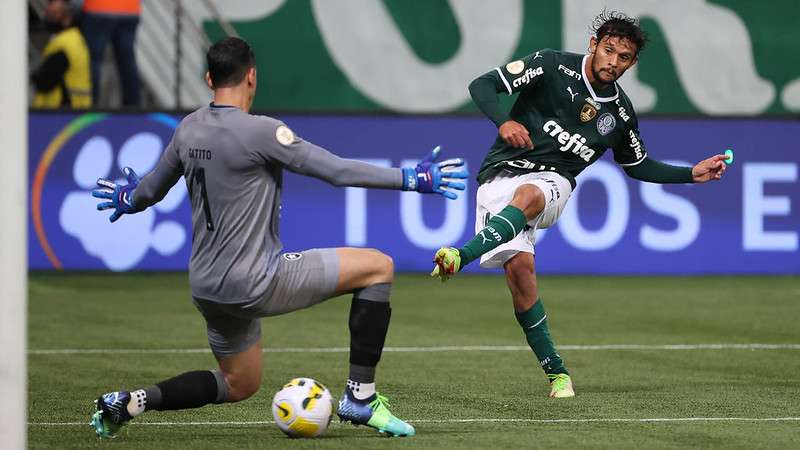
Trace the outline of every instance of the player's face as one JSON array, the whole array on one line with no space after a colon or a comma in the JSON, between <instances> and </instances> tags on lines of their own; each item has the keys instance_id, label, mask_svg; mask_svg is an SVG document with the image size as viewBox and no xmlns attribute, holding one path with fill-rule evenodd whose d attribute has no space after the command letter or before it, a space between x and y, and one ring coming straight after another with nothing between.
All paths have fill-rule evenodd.
<instances>
[{"instance_id":1,"label":"player's face","mask_svg":"<svg viewBox=\"0 0 800 450\"><path fill-rule=\"evenodd\" d=\"M626 70L636 63L637 59L637 47L630 40L613 36L605 36L598 42L595 37L592 37L590 43L591 63L590 67L594 79L601 84L610 84L614 82L623 75Z\"/></svg>"}]
</instances>

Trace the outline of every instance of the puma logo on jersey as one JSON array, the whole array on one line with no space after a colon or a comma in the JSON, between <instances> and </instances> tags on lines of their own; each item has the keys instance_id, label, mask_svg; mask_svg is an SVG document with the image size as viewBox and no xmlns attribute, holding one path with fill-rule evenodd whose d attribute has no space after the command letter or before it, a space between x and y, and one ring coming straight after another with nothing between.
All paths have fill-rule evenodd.
<instances>
[{"instance_id":1,"label":"puma logo on jersey","mask_svg":"<svg viewBox=\"0 0 800 450\"><path fill-rule=\"evenodd\" d=\"M571 97L571 101L575 102L574 101L575 96L579 95L579 93L573 93L572 89L571 87L567 87L567 90Z\"/></svg>"},{"instance_id":2,"label":"puma logo on jersey","mask_svg":"<svg viewBox=\"0 0 800 450\"><path fill-rule=\"evenodd\" d=\"M637 160L641 159L643 157L642 144L640 140L637 137L633 130L630 130L629 133L630 141L630 145L631 149L635 152Z\"/></svg>"},{"instance_id":3,"label":"puma logo on jersey","mask_svg":"<svg viewBox=\"0 0 800 450\"><path fill-rule=\"evenodd\" d=\"M543 128L544 132L555 138L562 146L558 148L563 152L569 151L578 156L588 163L597 151L585 145L587 139L578 133L573 134L565 130L554 120L550 120L544 124Z\"/></svg>"},{"instance_id":4,"label":"puma logo on jersey","mask_svg":"<svg viewBox=\"0 0 800 450\"><path fill-rule=\"evenodd\" d=\"M514 79L512 83L514 88L530 83L535 77L543 74L543 67L538 67L536 68L529 68L524 72L522 76Z\"/></svg>"}]
</instances>

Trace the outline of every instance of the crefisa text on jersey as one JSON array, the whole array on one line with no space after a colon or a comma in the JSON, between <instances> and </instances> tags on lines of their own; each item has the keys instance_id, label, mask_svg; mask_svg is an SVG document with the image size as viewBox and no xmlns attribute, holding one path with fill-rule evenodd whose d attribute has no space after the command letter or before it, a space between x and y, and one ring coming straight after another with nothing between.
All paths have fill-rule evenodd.
<instances>
[{"instance_id":1,"label":"crefisa text on jersey","mask_svg":"<svg viewBox=\"0 0 800 450\"><path fill-rule=\"evenodd\" d=\"M585 145L587 139L578 133L573 134L565 130L555 121L550 120L543 125L543 129L546 133L555 138L562 146L558 148L564 153L572 148L571 152L577 155L588 163L596 151Z\"/></svg>"},{"instance_id":2,"label":"crefisa text on jersey","mask_svg":"<svg viewBox=\"0 0 800 450\"><path fill-rule=\"evenodd\" d=\"M615 104L619 107L618 112L619 116L623 119L624 122L627 122L630 118L626 111L624 107L622 107L620 103L620 99L615 100Z\"/></svg>"},{"instance_id":3,"label":"crefisa text on jersey","mask_svg":"<svg viewBox=\"0 0 800 450\"><path fill-rule=\"evenodd\" d=\"M212 160L212 153L210 150L197 148L188 148L188 154L189 158L203 160Z\"/></svg>"},{"instance_id":4,"label":"crefisa text on jersey","mask_svg":"<svg viewBox=\"0 0 800 450\"><path fill-rule=\"evenodd\" d=\"M523 75L513 80L513 87L518 87L522 85L530 83L532 79L543 74L543 67L537 67L535 68L529 68L525 71Z\"/></svg>"},{"instance_id":5,"label":"crefisa text on jersey","mask_svg":"<svg viewBox=\"0 0 800 450\"><path fill-rule=\"evenodd\" d=\"M630 148L635 152L637 160L641 159L643 157L641 141L637 137L636 133L632 130L629 131L630 143Z\"/></svg>"}]
</instances>

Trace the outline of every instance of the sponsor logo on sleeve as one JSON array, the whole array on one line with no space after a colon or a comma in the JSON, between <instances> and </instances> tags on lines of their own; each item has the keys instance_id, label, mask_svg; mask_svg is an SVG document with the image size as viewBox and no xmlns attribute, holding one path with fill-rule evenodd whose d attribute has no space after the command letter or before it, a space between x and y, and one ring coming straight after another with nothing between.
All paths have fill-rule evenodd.
<instances>
[{"instance_id":1,"label":"sponsor logo on sleeve","mask_svg":"<svg viewBox=\"0 0 800 450\"><path fill-rule=\"evenodd\" d=\"M606 112L599 117L597 121L597 129L599 133L603 136L605 136L612 132L616 125L616 120L612 114L608 112Z\"/></svg>"},{"instance_id":2,"label":"sponsor logo on sleeve","mask_svg":"<svg viewBox=\"0 0 800 450\"><path fill-rule=\"evenodd\" d=\"M630 142L630 146L631 150L635 152L636 157L637 161L643 157L642 144L641 140L637 137L636 133L632 130L629 131Z\"/></svg>"},{"instance_id":3,"label":"sponsor logo on sleeve","mask_svg":"<svg viewBox=\"0 0 800 450\"><path fill-rule=\"evenodd\" d=\"M618 98L615 103L619 107L618 112L618 113L620 117L625 122L627 122L630 118L625 108L621 106L620 101Z\"/></svg>"},{"instance_id":4,"label":"sponsor logo on sleeve","mask_svg":"<svg viewBox=\"0 0 800 450\"><path fill-rule=\"evenodd\" d=\"M304 255L301 253L285 253L282 255L285 260L289 261L293 261L301 259Z\"/></svg>"},{"instance_id":5,"label":"sponsor logo on sleeve","mask_svg":"<svg viewBox=\"0 0 800 450\"><path fill-rule=\"evenodd\" d=\"M538 50L534 55L535 56L531 59L534 60L538 58L543 58L543 57Z\"/></svg>"},{"instance_id":6,"label":"sponsor logo on sleeve","mask_svg":"<svg viewBox=\"0 0 800 450\"><path fill-rule=\"evenodd\" d=\"M510 74L515 75L520 74L523 70L525 66L524 62L521 60L517 60L512 62L511 62L506 65L506 69Z\"/></svg>"},{"instance_id":7,"label":"sponsor logo on sleeve","mask_svg":"<svg viewBox=\"0 0 800 450\"><path fill-rule=\"evenodd\" d=\"M535 68L529 68L525 71L523 75L519 77L514 79L512 83L513 87L518 87L529 84L535 77L543 75L543 67L537 67Z\"/></svg>"},{"instance_id":8,"label":"sponsor logo on sleeve","mask_svg":"<svg viewBox=\"0 0 800 450\"><path fill-rule=\"evenodd\" d=\"M295 140L295 135L291 129L284 125L280 125L276 130L276 139L280 144L284 146L288 146L292 144Z\"/></svg>"}]
</instances>

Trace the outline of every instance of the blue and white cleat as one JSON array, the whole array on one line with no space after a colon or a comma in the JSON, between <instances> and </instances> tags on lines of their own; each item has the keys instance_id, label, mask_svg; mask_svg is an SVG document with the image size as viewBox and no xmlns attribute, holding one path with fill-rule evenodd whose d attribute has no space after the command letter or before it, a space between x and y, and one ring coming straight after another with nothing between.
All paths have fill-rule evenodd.
<instances>
[{"instance_id":1,"label":"blue and white cleat","mask_svg":"<svg viewBox=\"0 0 800 450\"><path fill-rule=\"evenodd\" d=\"M116 438L117 432L133 418L127 410L127 405L131 398L131 394L126 391L119 391L104 394L95 401L97 411L93 414L89 425L93 427L97 435L101 438Z\"/></svg>"},{"instance_id":2,"label":"blue and white cleat","mask_svg":"<svg viewBox=\"0 0 800 450\"><path fill-rule=\"evenodd\" d=\"M397 436L415 436L415 431L414 427L398 418L391 413L388 408L389 404L387 398L378 393L367 399L363 400L357 400L352 394L351 390L346 388L341 400L339 402L337 414L342 422L350 422L356 425L366 425L376 429L380 432L392 437Z\"/></svg>"}]
</instances>

